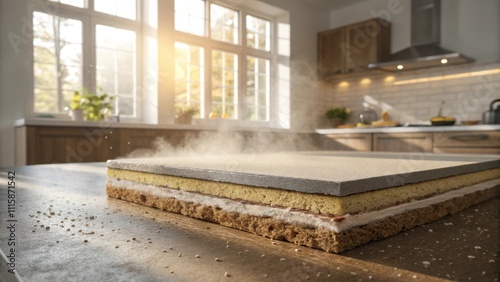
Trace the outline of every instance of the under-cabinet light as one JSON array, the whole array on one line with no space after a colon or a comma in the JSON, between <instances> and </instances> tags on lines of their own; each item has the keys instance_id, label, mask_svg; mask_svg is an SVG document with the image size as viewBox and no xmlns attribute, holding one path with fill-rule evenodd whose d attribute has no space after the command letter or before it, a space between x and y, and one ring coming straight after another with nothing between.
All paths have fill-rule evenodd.
<instances>
[{"instance_id":1,"label":"under-cabinet light","mask_svg":"<svg viewBox=\"0 0 500 282\"><path fill-rule=\"evenodd\" d=\"M500 69L493 69L489 70L479 71L463 73L447 75L431 77L420 78L416 79L412 79L399 81L395 81L392 85L401 85L418 83L444 80L461 78L468 77L481 76L495 74L500 74Z\"/></svg>"}]
</instances>

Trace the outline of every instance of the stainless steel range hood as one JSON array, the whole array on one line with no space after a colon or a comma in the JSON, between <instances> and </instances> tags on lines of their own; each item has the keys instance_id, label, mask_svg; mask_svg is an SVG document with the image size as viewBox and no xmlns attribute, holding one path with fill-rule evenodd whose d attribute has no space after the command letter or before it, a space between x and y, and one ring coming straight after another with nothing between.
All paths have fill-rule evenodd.
<instances>
[{"instance_id":1,"label":"stainless steel range hood","mask_svg":"<svg viewBox=\"0 0 500 282\"><path fill-rule=\"evenodd\" d=\"M369 64L369 69L378 69L386 71L395 72L429 68L473 62L474 60L460 53L448 50L440 47L441 17L441 4L440 0L411 0L411 46L396 53L392 54L388 61Z\"/></svg>"}]
</instances>

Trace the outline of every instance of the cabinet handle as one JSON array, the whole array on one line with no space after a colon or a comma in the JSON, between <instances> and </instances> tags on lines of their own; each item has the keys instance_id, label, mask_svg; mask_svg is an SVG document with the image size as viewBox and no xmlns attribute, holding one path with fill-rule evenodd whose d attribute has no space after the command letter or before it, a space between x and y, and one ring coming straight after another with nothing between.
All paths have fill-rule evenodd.
<instances>
[{"instance_id":1,"label":"cabinet handle","mask_svg":"<svg viewBox=\"0 0 500 282\"><path fill-rule=\"evenodd\" d=\"M352 68L348 69L348 72L353 72L354 70L355 69Z\"/></svg>"},{"instance_id":2,"label":"cabinet handle","mask_svg":"<svg viewBox=\"0 0 500 282\"><path fill-rule=\"evenodd\" d=\"M490 137L486 134L481 134L483 135L457 135L449 136L448 139L464 141L468 141L485 140L489 138Z\"/></svg>"},{"instance_id":3,"label":"cabinet handle","mask_svg":"<svg viewBox=\"0 0 500 282\"><path fill-rule=\"evenodd\" d=\"M338 70L334 73L338 73L337 74L341 73L341 70Z\"/></svg>"}]
</instances>

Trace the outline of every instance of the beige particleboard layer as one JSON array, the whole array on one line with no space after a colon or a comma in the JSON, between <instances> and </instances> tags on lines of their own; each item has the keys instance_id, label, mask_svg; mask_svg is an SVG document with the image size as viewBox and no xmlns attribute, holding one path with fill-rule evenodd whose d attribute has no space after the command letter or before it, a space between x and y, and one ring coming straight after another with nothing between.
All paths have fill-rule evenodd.
<instances>
[{"instance_id":1,"label":"beige particleboard layer","mask_svg":"<svg viewBox=\"0 0 500 282\"><path fill-rule=\"evenodd\" d=\"M500 169L493 169L418 183L384 189L341 197L316 194L310 194L271 188L265 188L180 177L108 168L108 178L121 179L145 184L165 187L210 195L249 202L308 211L317 214L339 215L352 214L380 209L416 199L420 199L478 183L498 178L500 174Z\"/></svg>"}]
</instances>

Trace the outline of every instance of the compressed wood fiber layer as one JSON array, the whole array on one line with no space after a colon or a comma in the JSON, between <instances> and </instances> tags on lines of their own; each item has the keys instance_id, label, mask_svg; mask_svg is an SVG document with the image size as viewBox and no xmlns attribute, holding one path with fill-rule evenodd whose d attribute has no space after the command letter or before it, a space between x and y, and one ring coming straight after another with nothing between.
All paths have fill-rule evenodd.
<instances>
[{"instance_id":1,"label":"compressed wood fiber layer","mask_svg":"<svg viewBox=\"0 0 500 282\"><path fill-rule=\"evenodd\" d=\"M291 242L296 244L324 250L328 252L339 253L367 243L373 240L378 240L392 236L402 231L437 220L447 215L452 214L498 195L499 186L485 190L475 192L426 207L412 210L375 222L362 226L354 227L339 233L320 228L314 228L310 226L301 226L288 223L268 217L262 217L225 211L217 207L200 205L192 202L182 201L172 198L164 198L140 191L117 187L108 184L106 189L109 196L115 198L154 208L177 213L202 220L221 224L221 225L252 233L269 238Z\"/></svg>"}]
</instances>

